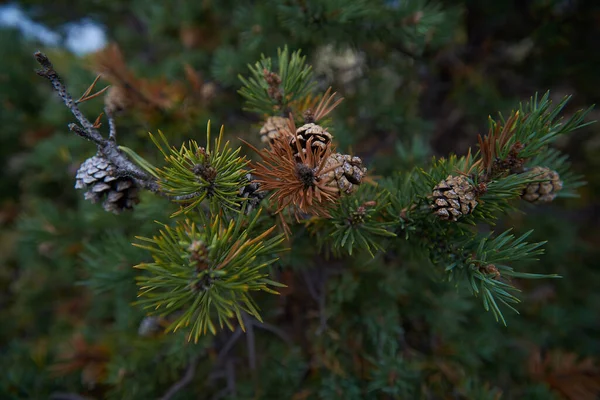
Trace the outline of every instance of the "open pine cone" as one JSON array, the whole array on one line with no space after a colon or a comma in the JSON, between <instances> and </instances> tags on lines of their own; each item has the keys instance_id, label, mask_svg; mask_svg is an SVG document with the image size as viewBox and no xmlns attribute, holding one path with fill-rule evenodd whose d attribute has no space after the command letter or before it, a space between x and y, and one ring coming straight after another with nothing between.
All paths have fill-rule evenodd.
<instances>
[{"instance_id":1,"label":"open pine cone","mask_svg":"<svg viewBox=\"0 0 600 400\"><path fill-rule=\"evenodd\" d=\"M239 194L241 198L246 199L247 205L245 210L246 214L250 214L253 210L257 208L260 203L267 193L261 190L260 185L249 172L246 177L248 184L240 188Z\"/></svg>"},{"instance_id":2,"label":"open pine cone","mask_svg":"<svg viewBox=\"0 0 600 400\"><path fill-rule=\"evenodd\" d=\"M288 119L283 117L275 116L270 116L267 120L263 126L260 131L261 140L263 143L272 142L277 138L281 136L281 131L287 129L288 125Z\"/></svg>"},{"instance_id":3,"label":"open pine cone","mask_svg":"<svg viewBox=\"0 0 600 400\"><path fill-rule=\"evenodd\" d=\"M357 190L362 181L363 176L366 174L367 169L362 166L362 160L358 157L345 154L335 153L329 156L325 163L323 170L326 171L326 178L329 186L338 188L341 193L352 194Z\"/></svg>"},{"instance_id":4,"label":"open pine cone","mask_svg":"<svg viewBox=\"0 0 600 400\"><path fill-rule=\"evenodd\" d=\"M450 175L444 180L434 187L433 194L433 203L431 207L439 218L443 220L449 220L456 221L460 216L472 213L477 204L475 188L471 184L464 176L454 176Z\"/></svg>"},{"instance_id":5,"label":"open pine cone","mask_svg":"<svg viewBox=\"0 0 600 400\"><path fill-rule=\"evenodd\" d=\"M110 161L101 156L97 155L88 159L82 163L76 174L75 189L88 189L84 196L85 199L96 203L104 198L103 207L106 211L117 214L126 209L132 209L135 204L139 203L138 194L138 189L135 183L131 178L113 176L117 169Z\"/></svg>"},{"instance_id":6,"label":"open pine cone","mask_svg":"<svg viewBox=\"0 0 600 400\"><path fill-rule=\"evenodd\" d=\"M534 179L541 181L537 182L532 182L527 185L522 195L522 198L527 201L533 203L544 203L551 202L556 196L558 191L562 190L563 184L558 173L549 169L550 168L536 166L530 170Z\"/></svg>"},{"instance_id":7,"label":"open pine cone","mask_svg":"<svg viewBox=\"0 0 600 400\"><path fill-rule=\"evenodd\" d=\"M296 142L300 142L300 148L304 151L306 143L312 138L311 147L314 149L320 149L324 150L331 143L333 136L323 127L314 123L308 123L296 129L296 136L290 140L290 145L294 153L298 152Z\"/></svg>"}]
</instances>

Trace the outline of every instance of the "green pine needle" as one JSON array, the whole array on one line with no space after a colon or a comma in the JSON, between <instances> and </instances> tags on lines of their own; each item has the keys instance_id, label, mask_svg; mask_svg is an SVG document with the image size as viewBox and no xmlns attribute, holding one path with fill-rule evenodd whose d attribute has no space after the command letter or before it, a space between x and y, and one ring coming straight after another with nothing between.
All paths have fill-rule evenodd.
<instances>
[{"instance_id":1,"label":"green pine needle","mask_svg":"<svg viewBox=\"0 0 600 400\"><path fill-rule=\"evenodd\" d=\"M135 266L149 273L136 278L140 287L138 296L143 298L137 302L153 313L164 315L173 315L174 320L167 330L173 331L189 326L189 340L197 341L199 337L208 333L216 334L217 327L234 329L233 318L244 329L242 314L247 313L261 320L258 307L250 295L250 291L262 291L277 294L270 286L283 286L269 278L267 267L277 261L275 254L281 250L279 246L283 240L283 234L267 238L273 232L274 226L258 235L254 232L260 214L260 210L249 223L242 214L228 223L218 216L209 221L200 214L199 224L189 219L177 222L174 227L165 225L158 235L152 238L138 237L139 242L134 245L150 252L155 261Z\"/></svg>"},{"instance_id":2,"label":"green pine needle","mask_svg":"<svg viewBox=\"0 0 600 400\"><path fill-rule=\"evenodd\" d=\"M179 149L170 146L164 134L159 130L158 138L150 133L151 139L163 155L167 165L148 172L158 177L158 181L161 191L175 201L185 205L177 212L173 216L188 212L196 207L206 199L212 207L239 212L240 206L239 191L245 182L247 159L239 156L240 148L233 150L227 142L223 143L223 126L211 149L210 126L210 121L207 127L207 143L206 148L200 147L196 141L190 140L187 146L183 144Z\"/></svg>"},{"instance_id":3,"label":"green pine needle","mask_svg":"<svg viewBox=\"0 0 600 400\"><path fill-rule=\"evenodd\" d=\"M244 86L237 92L246 99L246 105L244 109L253 112L263 115L273 115L280 114L285 111L290 103L305 98L311 91L316 83L312 79L312 67L305 64L306 56L301 56L300 50L290 54L287 46L282 50L278 48L277 74L282 81L278 88L282 98L278 100L269 95L269 86L263 75L263 71L274 72L272 59L262 55L261 60L254 65L248 65L251 75L247 78L240 75L239 78Z\"/></svg>"}]
</instances>

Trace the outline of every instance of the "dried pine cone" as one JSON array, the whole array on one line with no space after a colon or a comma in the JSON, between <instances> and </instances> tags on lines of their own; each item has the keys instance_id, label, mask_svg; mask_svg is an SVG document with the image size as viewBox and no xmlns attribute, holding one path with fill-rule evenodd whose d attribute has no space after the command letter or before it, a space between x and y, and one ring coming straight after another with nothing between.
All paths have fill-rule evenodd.
<instances>
[{"instance_id":1,"label":"dried pine cone","mask_svg":"<svg viewBox=\"0 0 600 400\"><path fill-rule=\"evenodd\" d=\"M434 187L433 194L434 201L431 207L436 215L443 220L450 220L455 221L460 217L471 213L477 205L476 194L475 189L464 176L454 176L450 175Z\"/></svg>"},{"instance_id":2,"label":"dried pine cone","mask_svg":"<svg viewBox=\"0 0 600 400\"><path fill-rule=\"evenodd\" d=\"M539 182L533 182L527 185L522 195L522 198L527 201L533 203L543 203L550 202L555 198L558 191L562 189L563 184L558 173L549 169L550 168L535 166L530 171L534 179L539 180Z\"/></svg>"},{"instance_id":3,"label":"dried pine cone","mask_svg":"<svg viewBox=\"0 0 600 400\"><path fill-rule=\"evenodd\" d=\"M300 148L304 151L306 143L312 138L311 147L315 149L319 148L325 150L334 137L323 127L314 123L307 123L296 130L296 136L291 139L290 142L292 149L296 154L297 148L297 140L300 144Z\"/></svg>"},{"instance_id":4,"label":"dried pine cone","mask_svg":"<svg viewBox=\"0 0 600 400\"><path fill-rule=\"evenodd\" d=\"M240 189L240 197L247 199L245 212L248 214L252 212L260 203L265 196L266 196L266 192L260 190L260 184L254 181L254 178L250 173L245 176L249 183Z\"/></svg>"},{"instance_id":5,"label":"dried pine cone","mask_svg":"<svg viewBox=\"0 0 600 400\"><path fill-rule=\"evenodd\" d=\"M268 118L264 125L260 130L261 140L263 143L272 142L277 138L281 136L281 131L287 128L288 124L288 119L281 117L277 116L273 116Z\"/></svg>"},{"instance_id":6,"label":"dried pine cone","mask_svg":"<svg viewBox=\"0 0 600 400\"><path fill-rule=\"evenodd\" d=\"M82 163L76 174L75 189L88 189L84 196L85 199L95 203L104 198L103 207L106 211L117 214L126 209L132 209L135 204L139 203L138 194L138 189L134 181L130 178L114 176L116 168L112 163L103 157L98 155L88 159Z\"/></svg>"},{"instance_id":7,"label":"dried pine cone","mask_svg":"<svg viewBox=\"0 0 600 400\"><path fill-rule=\"evenodd\" d=\"M325 163L323 170L327 171L325 179L329 181L328 185L339 189L341 193L351 194L355 192L361 183L363 177L366 173L367 169L362 166L362 161L359 157L341 154L339 153L335 153L330 155Z\"/></svg>"}]
</instances>

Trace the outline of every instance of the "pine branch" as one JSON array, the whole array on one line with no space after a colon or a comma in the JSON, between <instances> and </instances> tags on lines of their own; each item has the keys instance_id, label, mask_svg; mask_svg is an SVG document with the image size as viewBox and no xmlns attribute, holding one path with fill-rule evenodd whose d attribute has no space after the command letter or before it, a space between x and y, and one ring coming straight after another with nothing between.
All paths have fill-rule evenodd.
<instances>
[{"instance_id":1,"label":"pine branch","mask_svg":"<svg viewBox=\"0 0 600 400\"><path fill-rule=\"evenodd\" d=\"M171 387L161 398L161 400L169 400L175 396L178 392L182 390L188 385L192 382L196 369L197 364L199 359L196 357L191 360L186 369L185 373L182 378Z\"/></svg>"},{"instance_id":2,"label":"pine branch","mask_svg":"<svg viewBox=\"0 0 600 400\"><path fill-rule=\"evenodd\" d=\"M181 221L173 228L164 224L160 235L151 238L137 237L147 244L134 244L151 252L155 262L139 264L135 267L149 271L147 275L137 277L142 299L138 302L151 312L163 315L181 312L166 330L171 331L190 326L188 339L197 342L199 337L209 331L215 335L218 327L222 329L226 326L234 331L233 319L244 329L243 313L247 313L261 320L258 307L250 295L251 291L263 291L274 294L279 294L270 287L282 287L280 283L272 281L265 269L277 260L275 256L283 239L282 234L266 239L274 230L274 226L260 234L253 233L260 216L260 211L248 222L244 214L237 214L236 219L228 222L217 212L212 213L211 220L199 212L199 224L189 220Z\"/></svg>"}]
</instances>

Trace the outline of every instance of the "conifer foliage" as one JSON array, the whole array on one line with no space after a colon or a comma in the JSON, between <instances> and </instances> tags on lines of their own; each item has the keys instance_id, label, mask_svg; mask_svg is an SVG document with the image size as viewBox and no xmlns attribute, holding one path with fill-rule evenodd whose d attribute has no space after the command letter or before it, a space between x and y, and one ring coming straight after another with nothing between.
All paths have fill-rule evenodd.
<instances>
[{"instance_id":1,"label":"conifer foliage","mask_svg":"<svg viewBox=\"0 0 600 400\"><path fill-rule=\"evenodd\" d=\"M161 131L160 139L150 136L165 158L167 166L159 169L129 149L110 147L74 105L46 56L37 52L36 57L44 69L38 73L48 79L83 126L71 126L85 137L98 137L99 152L132 169L127 154L137 162L136 172L148 187L174 201L186 203L173 215L208 212L208 216L196 222L188 220L172 230L167 225L159 237L149 240L157 246L149 249L154 255L155 263L139 265L158 277L141 279L143 283L140 294L151 298L150 305L183 313L173 324L174 329L192 324L190 338L216 331L212 318L233 330L232 317L243 327L242 311L261 319L257 309L246 291L267 290L265 276L258 271L273 262L263 263L260 257L274 250L276 241L261 242L274 228L256 237L238 233L243 220L253 218L249 230L259 218L241 215L227 217L227 210L239 213L246 176L251 171L260 191L271 193L268 207L279 217L288 239L294 234L294 228L282 213L288 210L295 218L295 224L307 219L324 219L312 229L331 229L337 215L349 222L336 225L335 233L342 238L325 244L335 253L347 244L351 255L353 247L369 252L402 245L401 241L393 241L384 246L364 236L394 237L399 229L416 229L420 234L412 236L428 248L440 236L444 244L429 251L432 262L443 264L450 280L467 285L474 295L481 296L485 310L492 310L496 319L506 323L501 306L516 311L512 304L519 303L509 278L541 278L546 276L513 271L509 263L531 258L541 253L541 243L526 243L526 235L518 238L506 231L496 236L480 237L470 225L492 222L504 214L520 199L550 201L559 194L563 185L556 172L547 172L547 166L524 167L529 160L547 151L552 141L583 126L586 111L578 111L564 122L559 114L569 98L552 107L548 92L539 99L537 93L506 120L501 116L490 122L490 133L479 140L479 148L462 157L454 156L437 160L428 170L420 169L405 175L411 198L403 209L379 209L377 218L367 218L367 205L375 206L383 197L397 204L405 186L369 180L373 190L359 192L364 204L357 208L345 207L342 197L351 196L366 177L367 170L359 157L335 153L335 137L317 123L342 103L328 88L315 109L301 110L305 124L296 129L292 104L311 94L312 74L298 51L290 53L287 48L279 51L274 72L272 59L263 57L255 66L250 66L251 78L239 77L244 86L239 92L247 99L247 109L272 118L279 112L288 111L287 125L261 150L249 145L263 160L249 166L239 155L241 148L231 149L229 143L223 144L223 128L211 150L209 122L206 149L193 141L179 149L170 146ZM128 172L117 168L98 172L112 177L127 176ZM228 229L221 228L223 218L238 218L230 221ZM96 183L91 192L100 192L95 188L110 188L106 183ZM97 178L84 162L85 173ZM202 207L205 199L209 208Z\"/></svg>"},{"instance_id":2,"label":"conifer foliage","mask_svg":"<svg viewBox=\"0 0 600 400\"><path fill-rule=\"evenodd\" d=\"M530 73L543 75L549 65L529 61L551 44L536 36L534 53L525 41L506 49L524 28L516 25L505 42L487 34L478 17L486 13L472 2L376 1L242 1L161 3L133 0L125 10L119 2L47 7L53 22L90 10L102 20L115 42L83 59L58 49L33 50L5 67L25 101L16 102L7 80L0 79L2 109L22 111L0 113L2 154L9 156L0 204L0 260L10 267L0 269L1 359L0 398L103 399L409 399L594 398L598 397L597 322L591 312L600 301L591 289L599 279L584 267L595 264L594 234L579 232L581 204L592 197L597 176L582 167L575 143L593 129L592 98L569 97L582 89L548 86L551 79L504 90L519 56L538 67ZM546 11L539 3L524 6L528 21ZM555 7L545 21L555 21L572 3ZM496 7L491 21L507 12Z\"/></svg>"}]
</instances>

